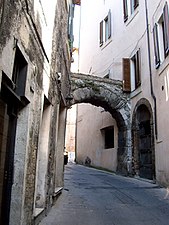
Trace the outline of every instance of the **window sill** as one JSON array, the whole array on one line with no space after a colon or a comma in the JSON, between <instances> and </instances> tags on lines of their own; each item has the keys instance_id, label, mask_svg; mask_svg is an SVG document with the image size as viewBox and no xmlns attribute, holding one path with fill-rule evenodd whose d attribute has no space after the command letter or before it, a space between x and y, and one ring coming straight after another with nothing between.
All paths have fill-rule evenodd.
<instances>
[{"instance_id":1,"label":"window sill","mask_svg":"<svg viewBox=\"0 0 169 225\"><path fill-rule=\"evenodd\" d=\"M46 208L35 208L34 211L34 217L36 217L40 215L44 210Z\"/></svg>"},{"instance_id":2,"label":"window sill","mask_svg":"<svg viewBox=\"0 0 169 225\"><path fill-rule=\"evenodd\" d=\"M115 149L115 147L110 147L112 148L104 148L103 151L111 151Z\"/></svg>"},{"instance_id":3,"label":"window sill","mask_svg":"<svg viewBox=\"0 0 169 225\"><path fill-rule=\"evenodd\" d=\"M101 50L102 50L108 46L112 41L111 37L110 39L109 39L100 46Z\"/></svg>"},{"instance_id":4,"label":"window sill","mask_svg":"<svg viewBox=\"0 0 169 225\"><path fill-rule=\"evenodd\" d=\"M62 192L63 188L64 187L58 187L56 188L55 189L55 190L53 194L53 197L55 197Z\"/></svg>"},{"instance_id":5,"label":"window sill","mask_svg":"<svg viewBox=\"0 0 169 225\"><path fill-rule=\"evenodd\" d=\"M130 97L131 99L135 97L141 93L142 92L141 87L142 86L139 87L133 91L131 92Z\"/></svg>"},{"instance_id":6,"label":"window sill","mask_svg":"<svg viewBox=\"0 0 169 225\"><path fill-rule=\"evenodd\" d=\"M164 58L164 60L160 65L157 69L156 67L156 70L159 76L161 75L168 66L169 64L169 56L167 56L165 60Z\"/></svg>"},{"instance_id":7,"label":"window sill","mask_svg":"<svg viewBox=\"0 0 169 225\"><path fill-rule=\"evenodd\" d=\"M124 21L125 25L128 26L136 16L139 12L139 7L137 7L134 12L130 15L126 21Z\"/></svg>"}]
</instances>

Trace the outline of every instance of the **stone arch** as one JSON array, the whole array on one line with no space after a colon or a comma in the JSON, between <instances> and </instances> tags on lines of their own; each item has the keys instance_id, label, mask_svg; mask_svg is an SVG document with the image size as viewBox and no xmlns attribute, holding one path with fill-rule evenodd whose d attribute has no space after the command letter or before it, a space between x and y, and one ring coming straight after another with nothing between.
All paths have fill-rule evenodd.
<instances>
[{"instance_id":1,"label":"stone arch","mask_svg":"<svg viewBox=\"0 0 169 225\"><path fill-rule=\"evenodd\" d=\"M155 179L155 156L154 135L153 113L151 105L147 99L143 98L137 102L137 103L134 109L132 119L132 146L133 168L133 173L141 177L151 179Z\"/></svg>"},{"instance_id":2,"label":"stone arch","mask_svg":"<svg viewBox=\"0 0 169 225\"><path fill-rule=\"evenodd\" d=\"M126 174L127 170L127 159L130 154L131 156L131 135L130 114L131 116L130 109L130 101L129 94L123 92L122 81L115 80L109 79L104 79L99 77L81 74L71 74L71 94L73 99L70 101L70 105L81 103L89 103L96 106L100 106L110 113L116 121L118 128L119 133L118 134L118 166L117 170L122 173Z\"/></svg>"}]
</instances>

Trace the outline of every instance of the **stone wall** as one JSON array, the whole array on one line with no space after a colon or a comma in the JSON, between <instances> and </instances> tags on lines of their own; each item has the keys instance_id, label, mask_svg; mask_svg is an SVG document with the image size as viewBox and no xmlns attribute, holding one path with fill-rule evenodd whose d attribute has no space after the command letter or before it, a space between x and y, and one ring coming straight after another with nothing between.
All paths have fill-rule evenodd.
<instances>
[{"instance_id":1,"label":"stone wall","mask_svg":"<svg viewBox=\"0 0 169 225\"><path fill-rule=\"evenodd\" d=\"M102 107L112 115L114 119L116 119L117 124L118 128L118 144L117 159L118 157L117 168L118 172L126 174L127 172L127 164L129 160L131 164L132 151L131 150L131 122L130 124L131 115L130 98L128 93L123 92L122 81L110 79L101 78L96 76L84 74L75 74L71 73L71 82L72 100L69 104L85 103L89 103L93 105Z\"/></svg>"},{"instance_id":2,"label":"stone wall","mask_svg":"<svg viewBox=\"0 0 169 225\"><path fill-rule=\"evenodd\" d=\"M70 90L69 74L70 60L71 59L69 51L67 31L68 5L66 1L58 0L52 3L55 7L52 8L51 17L47 17L46 24L44 26L45 17L43 9L43 0L41 3L42 8L35 7L40 1L36 0L35 1L22 0L18 1L1 1L0 6L0 69L5 75L5 77L11 85L13 81L13 67L14 69L16 51L19 51L27 64L27 74L26 78L24 98L27 102L23 102L21 96L18 96L19 101L23 103L23 106L18 108L15 146L14 145L13 168L13 183L11 188L10 211L10 220L9 224L14 225L30 225L36 223L38 216L35 204L36 200L37 184L39 165L40 140L39 136L41 128L42 118L45 100L50 107L48 114L49 118L49 140L47 154L47 166L44 183L45 183L45 203L44 207L41 211L46 213L53 203L53 197L57 183L63 187L63 152L64 140L62 139L60 144L56 143L58 139L57 134L64 137L65 117L61 119L63 129L59 130L59 126L60 108L66 112L66 97ZM6 97L3 93L3 100L7 106L11 103L6 101ZM62 82L58 81L58 74L62 73ZM48 42L51 43L51 49L48 49ZM52 29L46 29L53 23ZM2 79L2 75L0 75L0 82ZM45 39L47 34L49 39ZM57 178L55 175L57 169ZM0 150L1 155L2 149Z\"/></svg>"}]
</instances>

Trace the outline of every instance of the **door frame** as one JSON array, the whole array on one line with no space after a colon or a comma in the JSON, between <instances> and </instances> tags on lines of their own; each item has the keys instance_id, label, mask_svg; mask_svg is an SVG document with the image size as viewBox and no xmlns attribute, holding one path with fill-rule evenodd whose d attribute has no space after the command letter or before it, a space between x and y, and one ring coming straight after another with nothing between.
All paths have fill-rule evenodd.
<instances>
[{"instance_id":1,"label":"door frame","mask_svg":"<svg viewBox=\"0 0 169 225\"><path fill-rule=\"evenodd\" d=\"M132 174L136 176L140 176L140 168L139 149L139 133L138 135L139 127L139 122L137 118L137 114L140 106L143 105L148 111L150 115L150 128L151 132L150 139L152 155L152 180L155 180L156 176L155 171L155 151L154 132L154 128L153 117L153 113L151 105L147 99L143 98L137 102L137 103L134 109L132 119Z\"/></svg>"}]
</instances>

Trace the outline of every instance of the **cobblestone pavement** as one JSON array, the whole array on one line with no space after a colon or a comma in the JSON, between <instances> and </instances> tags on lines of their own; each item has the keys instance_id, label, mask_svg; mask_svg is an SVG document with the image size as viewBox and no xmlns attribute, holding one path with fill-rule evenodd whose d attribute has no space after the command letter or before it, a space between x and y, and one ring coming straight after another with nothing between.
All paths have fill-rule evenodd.
<instances>
[{"instance_id":1,"label":"cobblestone pavement","mask_svg":"<svg viewBox=\"0 0 169 225\"><path fill-rule=\"evenodd\" d=\"M146 181L120 176L106 172L74 164L68 164L65 169L65 185L64 190L47 216L41 221L40 225L169 225L169 194L166 189L162 188L155 184Z\"/></svg>"}]
</instances>

